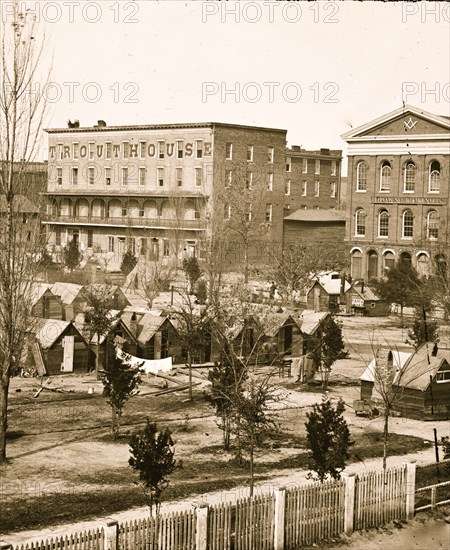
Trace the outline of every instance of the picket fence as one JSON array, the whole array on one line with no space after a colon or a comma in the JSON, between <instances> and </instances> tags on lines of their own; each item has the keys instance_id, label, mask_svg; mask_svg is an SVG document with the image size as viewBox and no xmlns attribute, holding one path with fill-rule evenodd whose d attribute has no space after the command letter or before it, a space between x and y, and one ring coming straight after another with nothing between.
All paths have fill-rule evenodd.
<instances>
[{"instance_id":1,"label":"picket fence","mask_svg":"<svg viewBox=\"0 0 450 550\"><path fill-rule=\"evenodd\" d=\"M111 520L96 530L24 545L15 546L14 550L252 550L292 550L302 545L309 545L358 530L381 526L393 520L411 519L414 514L415 484L415 462L407 462L403 466L359 474L344 474L341 480L335 482L313 483L287 488L277 488L272 493L238 499L235 503L199 504L191 510L121 523ZM0 550L13 550L12 546L0 542Z\"/></svg>"}]
</instances>

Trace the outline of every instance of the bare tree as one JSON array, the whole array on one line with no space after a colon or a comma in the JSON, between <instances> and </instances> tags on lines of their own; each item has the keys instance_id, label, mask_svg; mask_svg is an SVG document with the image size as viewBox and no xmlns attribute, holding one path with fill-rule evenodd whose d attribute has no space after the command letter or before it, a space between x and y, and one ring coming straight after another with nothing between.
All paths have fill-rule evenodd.
<instances>
[{"instance_id":1,"label":"bare tree","mask_svg":"<svg viewBox=\"0 0 450 550\"><path fill-rule=\"evenodd\" d=\"M157 259L151 260L140 257L135 267L128 275L124 285L126 288L136 290L146 301L149 308L152 308L155 298L169 286L174 273L174 268L172 263L166 264Z\"/></svg>"},{"instance_id":2,"label":"bare tree","mask_svg":"<svg viewBox=\"0 0 450 550\"><path fill-rule=\"evenodd\" d=\"M6 462L6 442L8 395L11 376L18 370L27 333L31 327L31 304L30 295L32 282L36 279L40 268L36 255L44 244L39 225L39 197L33 197L33 190L25 185L26 163L34 159L38 148L46 107L46 103L42 94L42 81L48 81L48 75L39 82L42 56L45 38L38 27L35 16L27 14L16 1L10 16L0 19L0 160L1 164L0 177L1 222L0 235L0 463ZM35 205L34 211L30 211L26 204Z\"/></svg>"}]
</instances>

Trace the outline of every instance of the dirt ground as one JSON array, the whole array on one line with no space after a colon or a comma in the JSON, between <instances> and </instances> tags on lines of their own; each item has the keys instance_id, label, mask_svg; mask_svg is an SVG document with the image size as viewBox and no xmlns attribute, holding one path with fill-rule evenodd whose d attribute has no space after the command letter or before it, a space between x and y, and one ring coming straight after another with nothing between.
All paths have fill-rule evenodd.
<instances>
[{"instance_id":1,"label":"dirt ground","mask_svg":"<svg viewBox=\"0 0 450 550\"><path fill-rule=\"evenodd\" d=\"M13 512L14 507L22 511L23 521L15 534L1 535L10 542L23 542L34 538L43 531L39 528L31 530L27 518L36 513L37 503L46 499L81 497L99 502L97 517L111 514L109 509L103 510L101 495L116 490L121 503L117 504L116 510L136 507L137 500L126 500L126 495L137 492L132 472L127 463L130 455L126 437L119 443L113 442L109 434L110 410L101 394L103 384L94 380L92 375L52 377L50 387L66 389L66 393L44 391L34 399L38 380L14 378L11 384L8 453L11 463L0 469L0 500L4 513ZM231 455L221 449L221 435L211 409L203 398L203 389L207 387L204 369L195 370L195 406L187 402L187 393L182 391L161 396L151 395L163 387L167 381L144 376L140 395L127 402L123 420L122 434L129 434L148 417L162 426L167 425L173 432L177 460L180 467L174 474L167 500L174 502L173 506L185 506L200 498L216 501L245 495L249 472L232 469L229 462ZM378 467L381 461L369 452L380 444L379 436L382 420L354 416L351 404L359 395L358 381L370 358L370 351L375 342L401 341L403 331L399 328L397 319L377 319L344 317L344 336L350 357L334 364L329 393L332 399L343 398L347 405L346 415L352 434L360 443L364 457L360 460L356 452L349 467L358 470ZM304 482L306 472L294 462L306 457L304 424L308 407L322 399L322 391L304 391L293 379L274 376L273 382L279 385L280 402L274 404L283 428L283 437L258 455L258 484L261 491L276 484ZM400 442L399 455L408 452L408 438L414 435L414 456L421 462L433 461L434 453L429 443L433 440L433 428L437 426L439 437L449 434L449 422L428 423L402 418L392 418L390 422L391 432L408 437ZM80 518L74 509L73 517L58 516L58 509L50 509L49 517L42 519L42 526L66 522L72 524ZM129 512L131 518L148 512L142 507ZM172 378L182 384L187 381L187 375L179 373ZM400 463L406 456L391 457L390 463ZM61 526L51 530L63 532L69 528Z\"/></svg>"}]
</instances>

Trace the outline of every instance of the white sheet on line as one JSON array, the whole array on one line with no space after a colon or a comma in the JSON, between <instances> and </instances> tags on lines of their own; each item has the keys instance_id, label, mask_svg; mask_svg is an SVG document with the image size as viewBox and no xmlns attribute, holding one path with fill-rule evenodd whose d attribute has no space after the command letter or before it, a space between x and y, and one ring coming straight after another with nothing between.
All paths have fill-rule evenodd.
<instances>
[{"instance_id":1,"label":"white sheet on line","mask_svg":"<svg viewBox=\"0 0 450 550\"><path fill-rule=\"evenodd\" d=\"M135 367L139 367L139 370L148 374L155 374L159 372L169 372L172 368L172 357L168 357L163 359L151 360L145 360L131 355L124 352L118 347L116 354L117 358L123 360L127 360L131 366Z\"/></svg>"}]
</instances>

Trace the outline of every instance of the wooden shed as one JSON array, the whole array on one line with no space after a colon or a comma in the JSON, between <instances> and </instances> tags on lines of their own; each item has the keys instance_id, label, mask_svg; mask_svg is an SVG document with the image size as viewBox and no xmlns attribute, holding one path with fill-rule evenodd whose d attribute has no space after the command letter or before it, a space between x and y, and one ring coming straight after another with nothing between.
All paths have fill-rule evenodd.
<instances>
[{"instance_id":1,"label":"wooden shed","mask_svg":"<svg viewBox=\"0 0 450 550\"><path fill-rule=\"evenodd\" d=\"M306 305L309 310L322 311L328 311L332 313L338 313L342 308L346 308L347 295L351 287L349 283L344 279L342 279L340 274L336 272L328 272L319 275L315 278L306 294Z\"/></svg>"},{"instance_id":2,"label":"wooden shed","mask_svg":"<svg viewBox=\"0 0 450 550\"><path fill-rule=\"evenodd\" d=\"M88 296L89 292L100 293L98 294L105 298L110 309L118 310L121 311L131 304L130 303L122 289L116 285L112 285L93 283L82 287L72 301L73 308L76 314L85 311L88 306Z\"/></svg>"},{"instance_id":3,"label":"wooden shed","mask_svg":"<svg viewBox=\"0 0 450 550\"><path fill-rule=\"evenodd\" d=\"M33 324L32 332L30 336L29 354L31 361L34 365L38 374L42 376L60 375L67 373L85 373L88 369L88 346L86 341L76 328L72 322L54 319L47 319L37 318Z\"/></svg>"},{"instance_id":4,"label":"wooden shed","mask_svg":"<svg viewBox=\"0 0 450 550\"><path fill-rule=\"evenodd\" d=\"M261 358L260 362L270 362L277 357L279 358L286 355L291 356L298 356L302 354L303 346L303 336L298 323L289 309L282 308L271 311L261 319L262 327L262 350L267 349L269 354L268 358Z\"/></svg>"},{"instance_id":5,"label":"wooden shed","mask_svg":"<svg viewBox=\"0 0 450 550\"><path fill-rule=\"evenodd\" d=\"M390 311L390 304L386 301L381 299L375 291L362 281L362 282L352 285L350 292L351 298L351 309L354 314L359 315L372 317L377 316L388 316Z\"/></svg>"},{"instance_id":6,"label":"wooden shed","mask_svg":"<svg viewBox=\"0 0 450 550\"><path fill-rule=\"evenodd\" d=\"M82 289L82 285L72 283L60 282L55 282L51 287L51 292L60 299L63 307L63 320L69 321L73 321L77 313L74 307L74 301L77 296Z\"/></svg>"},{"instance_id":7,"label":"wooden shed","mask_svg":"<svg viewBox=\"0 0 450 550\"><path fill-rule=\"evenodd\" d=\"M51 290L52 285L44 283L34 283L31 288L31 294L32 314L34 317L38 317L50 319L63 319L63 305L59 297L54 294Z\"/></svg>"}]
</instances>

